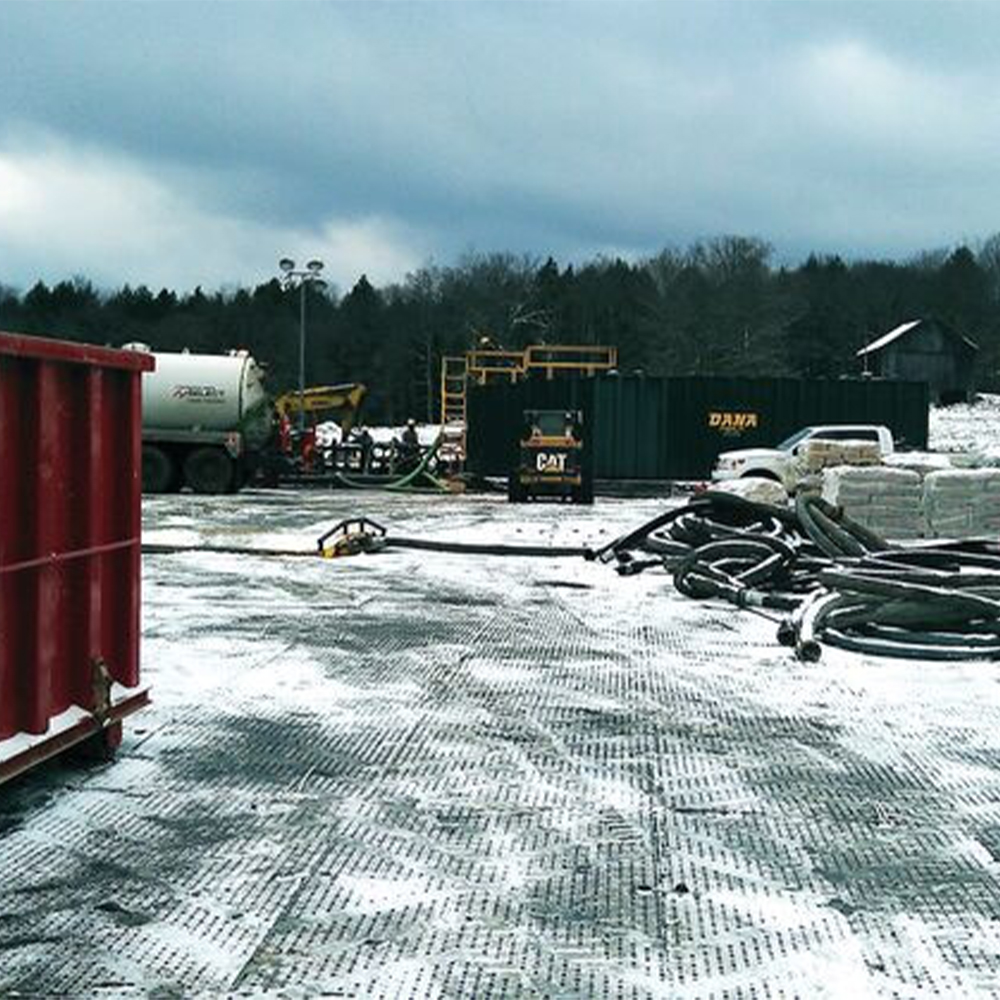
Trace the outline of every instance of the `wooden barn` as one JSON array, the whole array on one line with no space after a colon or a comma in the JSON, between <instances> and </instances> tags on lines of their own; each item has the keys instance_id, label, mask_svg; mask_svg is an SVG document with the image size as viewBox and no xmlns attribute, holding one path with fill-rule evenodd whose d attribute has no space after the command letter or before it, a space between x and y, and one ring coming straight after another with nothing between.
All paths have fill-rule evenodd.
<instances>
[{"instance_id":1,"label":"wooden barn","mask_svg":"<svg viewBox=\"0 0 1000 1000\"><path fill-rule=\"evenodd\" d=\"M862 360L864 373L882 378L907 381L924 381L928 383L931 401L945 404L969 400L973 391L973 372L978 345L939 320L929 318L903 323L859 350L856 356Z\"/></svg>"}]
</instances>

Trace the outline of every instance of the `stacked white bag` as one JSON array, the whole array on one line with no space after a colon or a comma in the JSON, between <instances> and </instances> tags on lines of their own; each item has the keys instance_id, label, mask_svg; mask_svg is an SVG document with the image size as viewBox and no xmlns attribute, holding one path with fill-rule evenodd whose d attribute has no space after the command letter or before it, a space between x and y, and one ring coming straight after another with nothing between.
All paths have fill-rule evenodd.
<instances>
[{"instance_id":1,"label":"stacked white bag","mask_svg":"<svg viewBox=\"0 0 1000 1000\"><path fill-rule=\"evenodd\" d=\"M925 533L922 478L916 471L880 466L839 466L824 471L822 493L823 499L842 508L849 517L883 537L895 539L911 539L923 537Z\"/></svg>"},{"instance_id":2,"label":"stacked white bag","mask_svg":"<svg viewBox=\"0 0 1000 1000\"><path fill-rule=\"evenodd\" d=\"M743 498L754 502L768 504L781 507L787 505L789 498L785 487L777 481L760 477L749 476L741 478L713 483L711 488L713 492L721 492L739 496Z\"/></svg>"},{"instance_id":3,"label":"stacked white bag","mask_svg":"<svg viewBox=\"0 0 1000 1000\"><path fill-rule=\"evenodd\" d=\"M958 538L979 535L996 534L1000 528L1000 469L984 468L980 469L953 469L930 472L925 478L924 491L924 504L929 536L934 537L951 537Z\"/></svg>"},{"instance_id":4,"label":"stacked white bag","mask_svg":"<svg viewBox=\"0 0 1000 1000\"><path fill-rule=\"evenodd\" d=\"M878 465L882 459L878 442L862 440L831 440L816 438L807 440L800 445L799 458L807 473L815 473L824 469L843 465L860 466L871 466Z\"/></svg>"}]
</instances>

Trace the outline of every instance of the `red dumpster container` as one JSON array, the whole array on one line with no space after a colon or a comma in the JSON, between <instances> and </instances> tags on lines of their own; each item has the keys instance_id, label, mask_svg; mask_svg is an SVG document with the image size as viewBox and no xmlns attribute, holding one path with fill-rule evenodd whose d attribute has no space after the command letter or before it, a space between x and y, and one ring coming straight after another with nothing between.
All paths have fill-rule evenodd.
<instances>
[{"instance_id":1,"label":"red dumpster container","mask_svg":"<svg viewBox=\"0 0 1000 1000\"><path fill-rule=\"evenodd\" d=\"M0 332L0 782L76 743L90 739L92 744L107 750L120 740L121 718L145 704L149 696L139 686L141 475L141 373L154 367L150 355Z\"/></svg>"}]
</instances>

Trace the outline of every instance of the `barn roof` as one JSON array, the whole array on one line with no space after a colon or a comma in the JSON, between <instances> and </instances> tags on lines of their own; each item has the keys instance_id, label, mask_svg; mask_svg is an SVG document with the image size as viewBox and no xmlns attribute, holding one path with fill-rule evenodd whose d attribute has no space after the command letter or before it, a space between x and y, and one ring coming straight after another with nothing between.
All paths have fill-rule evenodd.
<instances>
[{"instance_id":1,"label":"barn roof","mask_svg":"<svg viewBox=\"0 0 1000 1000\"><path fill-rule=\"evenodd\" d=\"M855 352L857 357L862 357L879 351L911 330L921 324L923 320L920 319L903 323ZM978 345L965 336L955 334L964 344L973 350L978 350Z\"/></svg>"}]
</instances>

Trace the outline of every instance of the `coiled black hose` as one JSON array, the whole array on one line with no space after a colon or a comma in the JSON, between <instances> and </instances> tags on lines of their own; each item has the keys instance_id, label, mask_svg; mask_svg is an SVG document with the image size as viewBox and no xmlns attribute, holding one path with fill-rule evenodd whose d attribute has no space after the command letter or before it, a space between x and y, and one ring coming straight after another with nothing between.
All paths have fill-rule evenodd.
<instances>
[{"instance_id":1,"label":"coiled black hose","mask_svg":"<svg viewBox=\"0 0 1000 1000\"><path fill-rule=\"evenodd\" d=\"M676 590L695 599L721 598L744 608L773 608L791 613L779 623L778 638L804 660L819 659L822 643L871 654L937 660L1000 658L1000 546L986 541L952 542L905 549L892 545L817 496L800 495L791 510L724 493L707 491L682 507L666 512L595 552L597 558L618 563L618 572L628 575L658 566L671 573Z\"/></svg>"}]
</instances>

